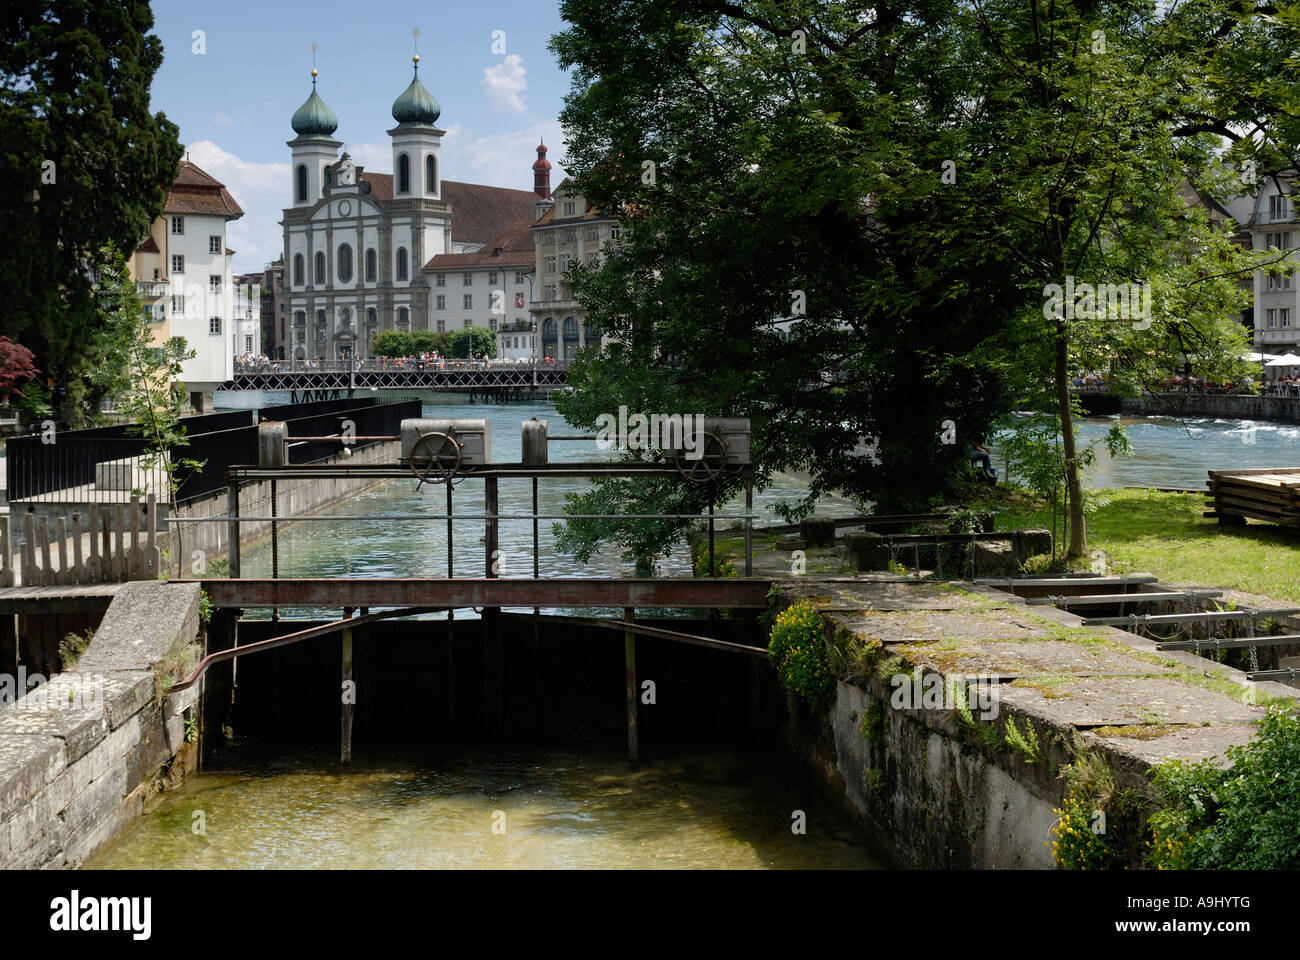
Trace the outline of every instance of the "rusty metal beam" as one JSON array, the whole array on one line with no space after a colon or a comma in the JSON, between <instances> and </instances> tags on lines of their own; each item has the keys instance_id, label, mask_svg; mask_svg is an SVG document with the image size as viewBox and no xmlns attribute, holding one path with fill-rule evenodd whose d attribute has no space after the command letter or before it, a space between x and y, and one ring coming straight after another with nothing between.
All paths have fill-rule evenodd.
<instances>
[{"instance_id":1,"label":"rusty metal beam","mask_svg":"<svg viewBox=\"0 0 1300 960\"><path fill-rule=\"evenodd\" d=\"M766 608L770 581L760 579L732 578L526 579L455 578L421 579L410 578L314 579L221 579L200 581L215 606L240 608L301 606L334 607L601 607Z\"/></svg>"}]
</instances>

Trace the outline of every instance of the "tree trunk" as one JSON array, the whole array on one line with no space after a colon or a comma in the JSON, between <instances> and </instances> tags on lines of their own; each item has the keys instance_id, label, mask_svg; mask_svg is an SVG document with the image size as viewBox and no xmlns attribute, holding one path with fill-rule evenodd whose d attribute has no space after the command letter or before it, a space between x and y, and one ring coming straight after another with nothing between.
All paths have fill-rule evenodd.
<instances>
[{"instance_id":1,"label":"tree trunk","mask_svg":"<svg viewBox=\"0 0 1300 960\"><path fill-rule=\"evenodd\" d=\"M1066 467L1069 539L1069 546L1066 552L1067 561L1083 558L1087 552L1086 530L1083 512L1083 502L1076 450L1069 390L1067 338L1064 320L1059 320L1055 344L1055 374L1058 405Z\"/></svg>"}]
</instances>

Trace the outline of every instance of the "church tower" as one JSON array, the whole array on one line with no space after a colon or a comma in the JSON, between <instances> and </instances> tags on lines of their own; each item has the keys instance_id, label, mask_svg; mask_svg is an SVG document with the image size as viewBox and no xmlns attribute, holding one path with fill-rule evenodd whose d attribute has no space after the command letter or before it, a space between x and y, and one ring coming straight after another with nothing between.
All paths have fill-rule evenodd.
<instances>
[{"instance_id":1,"label":"church tower","mask_svg":"<svg viewBox=\"0 0 1300 960\"><path fill-rule=\"evenodd\" d=\"M538 198L536 205L536 219L540 219L554 203L551 196L550 177L551 163L545 158L548 149L542 140L537 147L537 159L532 166L534 174L534 192Z\"/></svg>"},{"instance_id":2,"label":"church tower","mask_svg":"<svg viewBox=\"0 0 1300 960\"><path fill-rule=\"evenodd\" d=\"M412 82L393 104L392 114L398 125L387 132L392 139L393 159L393 199L441 199L440 141L444 131L435 127L441 111L438 103L421 83L418 76L419 58L417 53L413 58L415 73Z\"/></svg>"},{"instance_id":3,"label":"church tower","mask_svg":"<svg viewBox=\"0 0 1300 960\"><path fill-rule=\"evenodd\" d=\"M337 160L341 143L331 137L338 125L337 117L316 93L317 69L312 68L312 91L308 99L293 115L291 125L298 137L286 143L292 150L292 201L294 207L309 207L323 197L324 168Z\"/></svg>"}]
</instances>

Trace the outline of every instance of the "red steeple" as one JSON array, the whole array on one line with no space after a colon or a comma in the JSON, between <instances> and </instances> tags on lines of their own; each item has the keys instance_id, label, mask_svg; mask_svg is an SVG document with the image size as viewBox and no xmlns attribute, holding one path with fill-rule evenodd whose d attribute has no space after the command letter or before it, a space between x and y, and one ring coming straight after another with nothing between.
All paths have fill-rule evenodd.
<instances>
[{"instance_id":1,"label":"red steeple","mask_svg":"<svg viewBox=\"0 0 1300 960\"><path fill-rule=\"evenodd\" d=\"M550 199L550 174L551 164L546 158L547 148L542 141L537 148L537 154L538 158L532 166L534 173L534 191L541 199Z\"/></svg>"}]
</instances>

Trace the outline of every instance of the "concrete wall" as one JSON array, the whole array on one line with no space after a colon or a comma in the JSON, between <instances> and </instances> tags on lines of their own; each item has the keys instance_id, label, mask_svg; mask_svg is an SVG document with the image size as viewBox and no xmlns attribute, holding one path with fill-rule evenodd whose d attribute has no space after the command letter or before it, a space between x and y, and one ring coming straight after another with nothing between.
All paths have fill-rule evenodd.
<instances>
[{"instance_id":1,"label":"concrete wall","mask_svg":"<svg viewBox=\"0 0 1300 960\"><path fill-rule=\"evenodd\" d=\"M112 840L166 786L178 782L197 760L197 743L185 742L186 719L199 698L200 684L178 694L162 695L159 678L181 672L181 655L199 635L199 585L152 581L126 584L119 591L74 672L61 673L0 712L0 868L76 868Z\"/></svg>"},{"instance_id":2,"label":"concrete wall","mask_svg":"<svg viewBox=\"0 0 1300 960\"><path fill-rule=\"evenodd\" d=\"M338 503L382 481L302 479L278 481L276 490L277 516L289 518L311 514ZM206 564L228 555L228 524L212 522L170 523L172 544L172 576L183 577L198 575L192 568L194 550L204 550ZM396 463L400 455L400 443L384 441L356 449L350 457L337 456L323 461L323 465L342 463L356 465ZM241 487L239 506L241 516L269 517L271 513L271 481L261 480L246 483ZM221 492L183 504L175 513L176 517L193 520L209 517L225 517L227 513L227 493ZM241 524L240 543L246 546L270 534L270 522L247 522ZM288 525L288 521L278 525L282 532ZM176 545L179 534L179 550Z\"/></svg>"},{"instance_id":3,"label":"concrete wall","mask_svg":"<svg viewBox=\"0 0 1300 960\"><path fill-rule=\"evenodd\" d=\"M1180 415L1229 419L1248 419L1300 423L1300 399L1281 397L1181 394L1169 394L1152 397L1119 398L1120 410L1125 415Z\"/></svg>"}]
</instances>

